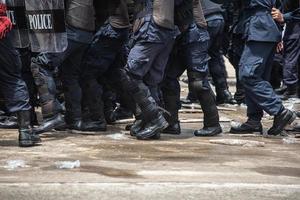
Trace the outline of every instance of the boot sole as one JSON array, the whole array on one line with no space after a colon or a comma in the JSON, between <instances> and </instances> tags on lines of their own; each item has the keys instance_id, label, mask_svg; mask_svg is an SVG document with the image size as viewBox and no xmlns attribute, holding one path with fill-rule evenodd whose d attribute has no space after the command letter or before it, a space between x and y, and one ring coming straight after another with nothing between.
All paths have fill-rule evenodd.
<instances>
[{"instance_id":1,"label":"boot sole","mask_svg":"<svg viewBox=\"0 0 300 200\"><path fill-rule=\"evenodd\" d=\"M48 132L56 128L57 126L58 128L63 125L64 125L64 121L62 121L58 123L50 126L43 130L34 130L34 133L38 135L43 133Z\"/></svg>"},{"instance_id":2,"label":"boot sole","mask_svg":"<svg viewBox=\"0 0 300 200\"><path fill-rule=\"evenodd\" d=\"M281 134L281 133L287 125L289 125L293 123L293 122L297 117L297 116L294 112L293 114L287 122L286 124L281 126L275 130L270 133L269 132L271 129L268 131L268 135L275 136Z\"/></svg>"},{"instance_id":3,"label":"boot sole","mask_svg":"<svg viewBox=\"0 0 300 200\"><path fill-rule=\"evenodd\" d=\"M241 132L233 130L230 130L229 133L232 134L238 135L249 134L263 134L263 130L259 131L255 131Z\"/></svg>"},{"instance_id":4,"label":"boot sole","mask_svg":"<svg viewBox=\"0 0 300 200\"><path fill-rule=\"evenodd\" d=\"M213 137L218 135L222 133L224 131L222 129L218 129L220 130L216 131L213 133L205 135L206 134L196 134L196 132L194 132L194 135L197 137Z\"/></svg>"},{"instance_id":5,"label":"boot sole","mask_svg":"<svg viewBox=\"0 0 300 200\"><path fill-rule=\"evenodd\" d=\"M180 132L174 131L163 130L162 132L163 134L176 135L180 135L181 134L181 130Z\"/></svg>"},{"instance_id":6,"label":"boot sole","mask_svg":"<svg viewBox=\"0 0 300 200\"><path fill-rule=\"evenodd\" d=\"M19 141L19 147L31 147L35 145L35 142L30 140L26 141L28 140L24 141Z\"/></svg>"}]
</instances>

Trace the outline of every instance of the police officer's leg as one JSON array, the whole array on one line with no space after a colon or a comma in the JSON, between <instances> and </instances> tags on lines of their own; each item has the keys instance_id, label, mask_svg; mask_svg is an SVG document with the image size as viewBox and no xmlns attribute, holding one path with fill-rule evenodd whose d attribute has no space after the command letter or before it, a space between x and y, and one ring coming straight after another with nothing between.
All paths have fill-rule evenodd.
<instances>
[{"instance_id":1,"label":"police officer's leg","mask_svg":"<svg viewBox=\"0 0 300 200\"><path fill-rule=\"evenodd\" d=\"M235 69L236 79L236 93L234 94L234 98L237 102L238 104L245 103L245 91L243 86L239 78L239 65L241 57L244 47L244 42L242 38L242 35L238 34L233 34L231 44L228 53L229 60Z\"/></svg>"},{"instance_id":2,"label":"police officer's leg","mask_svg":"<svg viewBox=\"0 0 300 200\"><path fill-rule=\"evenodd\" d=\"M122 81L122 80L127 79L127 75L122 62L122 65L115 65L106 72L105 77L106 81L111 88L117 93L117 96L122 105L120 106L124 107L123 106L129 110L130 114L126 115L132 117L132 113L133 114L136 120L142 120L141 112L138 108L136 103L134 99L130 94L127 89L124 85ZM128 131L131 129L133 124L128 124L125 129ZM120 115L115 113L116 117Z\"/></svg>"},{"instance_id":3,"label":"police officer's leg","mask_svg":"<svg viewBox=\"0 0 300 200\"><path fill-rule=\"evenodd\" d=\"M197 95L199 101L204 114L204 125L203 129L194 132L195 136L213 136L221 133L222 131L221 127L219 123L219 116L217 108L216 103L215 97L211 88L208 81L208 40L208 36L206 30L198 28L199 29L192 29L195 31L199 31L201 34L201 38L194 40L194 42L183 45L185 61L188 68L188 77L193 93Z\"/></svg>"},{"instance_id":4,"label":"police officer's leg","mask_svg":"<svg viewBox=\"0 0 300 200\"><path fill-rule=\"evenodd\" d=\"M13 47L8 37L0 40L0 83L1 81L0 87L1 91L2 91L6 101L6 105L9 111L13 113L17 113L18 122L19 128L19 146L24 147L32 146L36 143L41 141L39 137L35 135L32 131L30 116L30 111L31 107L29 103L29 97L27 89L25 82L21 79L21 67L22 67L19 54Z\"/></svg>"},{"instance_id":5,"label":"police officer's leg","mask_svg":"<svg viewBox=\"0 0 300 200\"><path fill-rule=\"evenodd\" d=\"M271 75L270 82L272 86L275 91L280 88L282 81L282 77L283 73L282 68L282 55L277 53L278 54L275 54L274 60L272 64L272 71Z\"/></svg>"},{"instance_id":6,"label":"police officer's leg","mask_svg":"<svg viewBox=\"0 0 300 200\"><path fill-rule=\"evenodd\" d=\"M284 40L284 51L283 56L284 62L283 75L283 79L284 83L287 87L287 89L283 95L283 100L286 100L290 98L297 98L298 77L298 65L297 67L299 56L300 58L300 50L299 52L300 44L300 40L299 38L297 39L292 39Z\"/></svg>"},{"instance_id":7,"label":"police officer's leg","mask_svg":"<svg viewBox=\"0 0 300 200\"><path fill-rule=\"evenodd\" d=\"M104 81L103 82L103 77L101 77L101 85L103 85L103 93L102 97L104 104L104 115L106 120L108 124L112 124L116 121L116 117L115 116L114 111L116 107L116 98L117 98L116 94L108 84Z\"/></svg>"},{"instance_id":8,"label":"police officer's leg","mask_svg":"<svg viewBox=\"0 0 300 200\"><path fill-rule=\"evenodd\" d=\"M247 116L248 118L246 122L242 123L237 123L232 125L230 131L230 133L235 134L240 134L259 133L263 134L263 128L261 122L261 120L263 116L263 110L250 98L251 94L251 92L248 92L246 89L245 94L245 102L247 106Z\"/></svg>"},{"instance_id":9,"label":"police officer's leg","mask_svg":"<svg viewBox=\"0 0 300 200\"><path fill-rule=\"evenodd\" d=\"M122 40L107 37L100 34L96 37L86 53L86 57L83 62L83 74L81 79L82 83L82 88L84 91L84 95L83 97L89 108L90 116L90 120L94 122L99 125L97 129L100 131L106 131L106 121L104 115L104 104L102 98L103 90L102 85L100 85L97 79L100 78L105 77L104 75L113 64L117 58L117 56L123 44Z\"/></svg>"},{"instance_id":10,"label":"police officer's leg","mask_svg":"<svg viewBox=\"0 0 300 200\"><path fill-rule=\"evenodd\" d=\"M148 87L144 83L144 78L151 68L158 55L161 54L164 49L165 45L162 43L155 43L149 42L145 43L141 42L137 42L131 50L129 54L126 68L127 72L127 76L122 81L126 86L127 90L133 97L136 102L140 108L142 112L142 116L143 120L139 120L134 124L138 125L139 130L136 128L138 139L149 139L156 135L167 126L167 123L161 113L159 112L158 107L150 92ZM132 127L136 127L135 125Z\"/></svg>"},{"instance_id":11,"label":"police officer's leg","mask_svg":"<svg viewBox=\"0 0 300 200\"><path fill-rule=\"evenodd\" d=\"M186 68L180 55L179 50L180 46L176 44L175 43L175 47L174 47L168 62L167 67L165 74L166 74L161 87L162 90L165 109L170 113L166 114L166 118L169 124L169 125L163 132L163 133L170 134L179 134L181 133L181 129L179 119L178 112L181 106L180 99L180 84L178 80L178 79L183 73L186 69Z\"/></svg>"},{"instance_id":12,"label":"police officer's leg","mask_svg":"<svg viewBox=\"0 0 300 200\"><path fill-rule=\"evenodd\" d=\"M22 77L26 84L28 89L30 100L30 104L32 108L31 111L31 121L32 125L37 125L38 123L37 118L34 107L37 106L37 91L31 71L30 65L31 61L32 53L29 48L24 48L22 49L18 49L19 52L21 56L22 68Z\"/></svg>"},{"instance_id":13,"label":"police officer's leg","mask_svg":"<svg viewBox=\"0 0 300 200\"><path fill-rule=\"evenodd\" d=\"M72 40L68 40L68 47L64 52L60 53L41 53L34 58L32 58L31 65L31 69L38 92L42 109L43 121L42 125L39 128L35 129L36 133L41 133L49 131L57 127L61 127L65 123L63 118L61 114L62 108L56 97L56 85L53 76L54 69L62 65L66 58L68 58L76 49L80 48L82 44L78 42Z\"/></svg>"},{"instance_id":14,"label":"police officer's leg","mask_svg":"<svg viewBox=\"0 0 300 200\"><path fill-rule=\"evenodd\" d=\"M287 124L292 122L295 117L294 113L284 108L281 101L276 95L272 87L267 79L270 77L271 70L269 65L274 55L276 45L275 43L259 42L247 42L241 59L240 68L240 77L242 82L244 86L247 91L247 98L249 98L259 107L270 115L275 116L273 126L268 133L273 135L279 134Z\"/></svg>"},{"instance_id":15,"label":"police officer's leg","mask_svg":"<svg viewBox=\"0 0 300 200\"><path fill-rule=\"evenodd\" d=\"M81 130L82 121L81 120L81 107L82 91L80 86L81 66L81 61L87 47L87 44L82 44L80 48L75 49L73 53L66 59L61 67L61 77L64 95L65 101L66 112L65 116L66 128L73 130Z\"/></svg>"},{"instance_id":16,"label":"police officer's leg","mask_svg":"<svg viewBox=\"0 0 300 200\"><path fill-rule=\"evenodd\" d=\"M263 116L263 111L261 107L257 106L257 104L250 98L251 96L251 92L247 90L244 90L242 85L238 86L237 84L237 87L241 87L243 91L243 93L247 107L247 114L248 120L244 123L238 123L234 124L231 126L230 133L235 134L241 134L258 133L262 133L263 129L261 122L261 120ZM240 82L238 78L241 75L237 75L237 80ZM239 72L241 70L239 69L235 71ZM238 83L241 84L243 83Z\"/></svg>"},{"instance_id":17,"label":"police officer's leg","mask_svg":"<svg viewBox=\"0 0 300 200\"><path fill-rule=\"evenodd\" d=\"M174 44L173 40L166 43L165 46L162 51L158 54L153 63L152 66L144 78L144 81L149 88L152 96L155 100L158 105L162 107L164 103L162 102L161 95L161 89L159 86L162 81L164 77L165 71L168 61L171 52L174 45Z\"/></svg>"},{"instance_id":18,"label":"police officer's leg","mask_svg":"<svg viewBox=\"0 0 300 200\"><path fill-rule=\"evenodd\" d=\"M208 63L209 63L209 70L215 84L217 97L217 103L220 104L227 103L234 104L236 103L228 89L228 86L226 76L226 69L223 57L222 58L221 48L223 40L224 26L224 20L223 20L217 19L219 20L214 20L208 21L208 30L210 37L208 53L211 58Z\"/></svg>"}]
</instances>

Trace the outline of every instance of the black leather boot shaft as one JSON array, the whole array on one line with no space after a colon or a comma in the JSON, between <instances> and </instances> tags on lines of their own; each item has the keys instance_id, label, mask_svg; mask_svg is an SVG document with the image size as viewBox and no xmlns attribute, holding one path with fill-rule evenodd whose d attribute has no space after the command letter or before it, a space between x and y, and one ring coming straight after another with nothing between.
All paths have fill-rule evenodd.
<instances>
[{"instance_id":1,"label":"black leather boot shaft","mask_svg":"<svg viewBox=\"0 0 300 200\"><path fill-rule=\"evenodd\" d=\"M200 93L198 93L198 95L201 107L203 111L204 117L204 127L213 127L220 126L219 121L219 115L218 110L216 104L215 97L211 89L209 90L204 90Z\"/></svg>"},{"instance_id":2,"label":"black leather boot shaft","mask_svg":"<svg viewBox=\"0 0 300 200\"><path fill-rule=\"evenodd\" d=\"M180 107L180 97L176 95L171 95L166 92L163 93L163 94L165 109L170 113L166 113L165 116L166 120L168 121L169 125L163 132L163 133L168 134L173 134L178 135L181 133L181 129L179 120L178 111Z\"/></svg>"},{"instance_id":3,"label":"black leather boot shaft","mask_svg":"<svg viewBox=\"0 0 300 200\"><path fill-rule=\"evenodd\" d=\"M32 131L31 123L30 119L31 121L30 111L21 111L17 112L17 117L19 128L19 146L22 147L30 147L34 145L35 144Z\"/></svg>"},{"instance_id":4,"label":"black leather boot shaft","mask_svg":"<svg viewBox=\"0 0 300 200\"><path fill-rule=\"evenodd\" d=\"M287 109L284 109L283 111L274 117L273 125L268 131L268 135L277 135L281 134L285 127L293 122L296 118L296 114L293 112Z\"/></svg>"}]
</instances>

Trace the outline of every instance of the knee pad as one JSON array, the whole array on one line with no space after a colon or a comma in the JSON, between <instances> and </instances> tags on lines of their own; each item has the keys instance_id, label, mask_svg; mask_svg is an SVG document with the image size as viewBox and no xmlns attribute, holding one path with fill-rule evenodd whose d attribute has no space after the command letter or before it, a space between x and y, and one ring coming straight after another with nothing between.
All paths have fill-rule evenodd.
<instances>
[{"instance_id":1,"label":"knee pad","mask_svg":"<svg viewBox=\"0 0 300 200\"><path fill-rule=\"evenodd\" d=\"M189 85L193 93L197 94L198 93L204 90L208 90L207 86L204 85L204 78L200 73L196 72L188 72Z\"/></svg>"}]
</instances>

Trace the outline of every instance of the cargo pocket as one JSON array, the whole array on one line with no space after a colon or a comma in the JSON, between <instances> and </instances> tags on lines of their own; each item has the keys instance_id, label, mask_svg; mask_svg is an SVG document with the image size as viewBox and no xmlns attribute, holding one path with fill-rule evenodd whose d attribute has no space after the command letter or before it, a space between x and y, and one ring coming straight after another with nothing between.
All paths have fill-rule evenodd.
<instances>
[{"instance_id":1,"label":"cargo pocket","mask_svg":"<svg viewBox=\"0 0 300 200\"><path fill-rule=\"evenodd\" d=\"M260 67L263 62L263 58L249 58L243 62L240 63L240 68L239 75L242 82L245 78L256 78L258 74L257 71L259 67Z\"/></svg>"}]
</instances>

